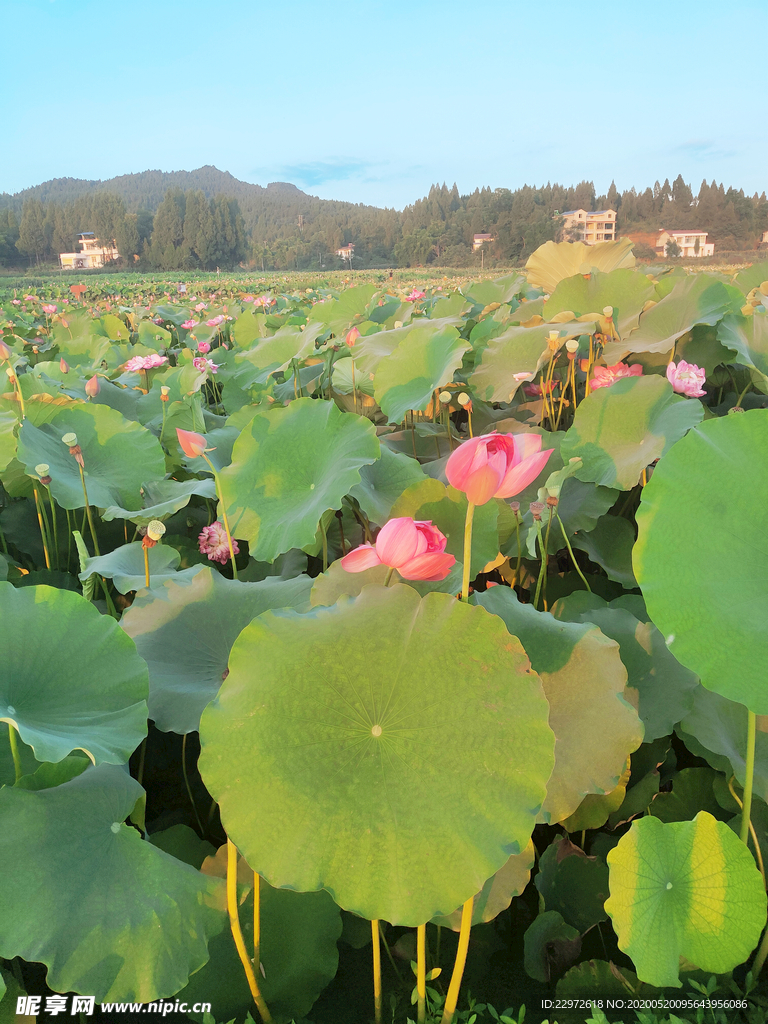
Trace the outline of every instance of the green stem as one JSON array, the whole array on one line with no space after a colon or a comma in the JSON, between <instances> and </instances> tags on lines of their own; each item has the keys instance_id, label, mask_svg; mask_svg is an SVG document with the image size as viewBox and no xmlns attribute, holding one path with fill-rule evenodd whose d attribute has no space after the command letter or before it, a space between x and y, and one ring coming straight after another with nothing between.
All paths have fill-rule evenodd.
<instances>
[{"instance_id":1,"label":"green stem","mask_svg":"<svg viewBox=\"0 0 768 1024\"><path fill-rule=\"evenodd\" d=\"M538 604L542 586L547 566L547 558L546 551L543 545L540 520L535 518L534 521L537 532L539 548L539 552L541 560L541 566L536 588L534 600L534 608L538 609Z\"/></svg>"},{"instance_id":2,"label":"green stem","mask_svg":"<svg viewBox=\"0 0 768 1024\"><path fill-rule=\"evenodd\" d=\"M161 431L159 436L159 440L162 447L163 443L164 433L166 423L167 407L167 402L162 400L162 418Z\"/></svg>"},{"instance_id":3,"label":"green stem","mask_svg":"<svg viewBox=\"0 0 768 1024\"><path fill-rule=\"evenodd\" d=\"M54 548L55 552L56 568L60 568L60 555L56 511L56 507L49 486L47 486L46 491L50 504L51 518L53 526Z\"/></svg>"},{"instance_id":4,"label":"green stem","mask_svg":"<svg viewBox=\"0 0 768 1024\"><path fill-rule=\"evenodd\" d=\"M755 959L751 968L753 978L757 979L768 955L768 928L766 928Z\"/></svg>"},{"instance_id":5,"label":"green stem","mask_svg":"<svg viewBox=\"0 0 768 1024\"><path fill-rule=\"evenodd\" d=\"M22 769L16 728L10 723L8 723L9 739L13 759L15 774L15 780L17 783L22 776Z\"/></svg>"},{"instance_id":6,"label":"green stem","mask_svg":"<svg viewBox=\"0 0 768 1024\"><path fill-rule=\"evenodd\" d=\"M394 567L390 567L385 578L384 586L388 587L393 576L394 572Z\"/></svg>"},{"instance_id":7,"label":"green stem","mask_svg":"<svg viewBox=\"0 0 768 1024\"><path fill-rule=\"evenodd\" d=\"M51 564L48 541L39 494L36 486L33 484L33 490L38 520L44 552L46 567L49 571L51 568Z\"/></svg>"},{"instance_id":8,"label":"green stem","mask_svg":"<svg viewBox=\"0 0 768 1024\"><path fill-rule=\"evenodd\" d=\"M187 770L186 757L186 748L187 734L184 734L182 741L182 768L184 781L188 796L193 809L201 836L205 834L197 809L190 786Z\"/></svg>"},{"instance_id":9,"label":"green stem","mask_svg":"<svg viewBox=\"0 0 768 1024\"><path fill-rule=\"evenodd\" d=\"M92 514L89 502L85 480L83 467L78 464L79 466L81 480L85 503L86 513L89 525L91 535L94 547L94 551L97 556L100 556L100 552Z\"/></svg>"},{"instance_id":10,"label":"green stem","mask_svg":"<svg viewBox=\"0 0 768 1024\"><path fill-rule=\"evenodd\" d=\"M68 532L67 552L66 571L69 571L71 558L71 551L73 535L72 526L72 520L70 510L66 509L67 524Z\"/></svg>"},{"instance_id":11,"label":"green stem","mask_svg":"<svg viewBox=\"0 0 768 1024\"><path fill-rule=\"evenodd\" d=\"M328 547L327 536L322 516L319 523L322 541L323 565L323 572L326 572L328 567Z\"/></svg>"},{"instance_id":12,"label":"green stem","mask_svg":"<svg viewBox=\"0 0 768 1024\"><path fill-rule=\"evenodd\" d=\"M744 789L740 836L743 843L748 844L753 786L756 738L756 716L754 712L748 710L747 746L746 757L746 775Z\"/></svg>"},{"instance_id":13,"label":"green stem","mask_svg":"<svg viewBox=\"0 0 768 1024\"><path fill-rule=\"evenodd\" d=\"M560 525L564 540L573 564L577 572L584 583L588 591L591 593L591 588L586 578L576 560L570 543L567 536L566 531L558 512L555 509L555 514Z\"/></svg>"},{"instance_id":14,"label":"green stem","mask_svg":"<svg viewBox=\"0 0 768 1024\"><path fill-rule=\"evenodd\" d=\"M238 580L237 571L231 533L230 529L224 501L222 497L222 490L218 473L208 457L204 452L203 457L210 468L214 478L217 494L221 507L222 519L227 537L233 574L233 579Z\"/></svg>"},{"instance_id":15,"label":"green stem","mask_svg":"<svg viewBox=\"0 0 768 1024\"><path fill-rule=\"evenodd\" d=\"M473 503L468 501L465 523L464 540L464 551L463 555L464 561L463 567L462 588L459 600L468 601L469 594L471 559L472 531L475 506Z\"/></svg>"}]
</instances>

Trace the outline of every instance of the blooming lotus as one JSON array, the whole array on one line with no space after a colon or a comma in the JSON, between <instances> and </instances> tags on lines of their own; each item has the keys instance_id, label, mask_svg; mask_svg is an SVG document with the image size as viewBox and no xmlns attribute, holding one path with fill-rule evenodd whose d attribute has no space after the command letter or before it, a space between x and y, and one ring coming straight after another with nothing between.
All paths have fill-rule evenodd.
<instances>
[{"instance_id":1,"label":"blooming lotus","mask_svg":"<svg viewBox=\"0 0 768 1024\"><path fill-rule=\"evenodd\" d=\"M43 311L48 315L52 315L56 313L58 307L54 304L44 304L42 307Z\"/></svg>"},{"instance_id":2,"label":"blooming lotus","mask_svg":"<svg viewBox=\"0 0 768 1024\"><path fill-rule=\"evenodd\" d=\"M190 330L197 326L199 322L193 319L188 319L180 325L184 329Z\"/></svg>"},{"instance_id":3,"label":"blooming lotus","mask_svg":"<svg viewBox=\"0 0 768 1024\"><path fill-rule=\"evenodd\" d=\"M221 325L225 321L226 317L222 314L220 314L205 322L207 326L215 327Z\"/></svg>"},{"instance_id":4,"label":"blooming lotus","mask_svg":"<svg viewBox=\"0 0 768 1024\"><path fill-rule=\"evenodd\" d=\"M11 300L13 305L17 306L21 305L21 300L16 299L12 299L14 300Z\"/></svg>"},{"instance_id":5,"label":"blooming lotus","mask_svg":"<svg viewBox=\"0 0 768 1024\"><path fill-rule=\"evenodd\" d=\"M201 302L194 306L195 311L200 312L205 309L207 308L207 304L205 302Z\"/></svg>"},{"instance_id":6,"label":"blooming lotus","mask_svg":"<svg viewBox=\"0 0 768 1024\"><path fill-rule=\"evenodd\" d=\"M681 359L678 363L670 362L667 367L666 374L668 380L672 385L675 392L691 397L700 397L706 394L703 387L706 377L706 373L704 369L694 364L690 364Z\"/></svg>"},{"instance_id":7,"label":"blooming lotus","mask_svg":"<svg viewBox=\"0 0 768 1024\"><path fill-rule=\"evenodd\" d=\"M642 375L642 366L639 364L633 364L630 366L620 362L612 366L600 366L596 367L592 378L590 384L592 390L599 388L610 386L618 380Z\"/></svg>"},{"instance_id":8,"label":"blooming lotus","mask_svg":"<svg viewBox=\"0 0 768 1024\"><path fill-rule=\"evenodd\" d=\"M507 498L518 494L534 481L546 464L554 448L542 451L542 437L537 434L499 434L494 432L465 441L450 456L446 465L446 477L453 487L464 492L472 505L483 505L493 498Z\"/></svg>"},{"instance_id":9,"label":"blooming lotus","mask_svg":"<svg viewBox=\"0 0 768 1024\"><path fill-rule=\"evenodd\" d=\"M144 371L162 366L168 362L167 357L154 353L148 356L137 356L133 357L126 362L124 366L125 371L130 372L137 372Z\"/></svg>"},{"instance_id":10,"label":"blooming lotus","mask_svg":"<svg viewBox=\"0 0 768 1024\"><path fill-rule=\"evenodd\" d=\"M408 517L391 519L380 531L374 545L364 544L343 557L341 561L342 567L349 572L360 572L378 565L385 565L397 570L403 579L414 580L438 581L446 578L455 562L454 556L444 552L447 540L440 530L429 521L415 521Z\"/></svg>"},{"instance_id":11,"label":"blooming lotus","mask_svg":"<svg viewBox=\"0 0 768 1024\"><path fill-rule=\"evenodd\" d=\"M426 298L426 293L414 287L410 293L405 297L405 301L414 302Z\"/></svg>"},{"instance_id":12,"label":"blooming lotus","mask_svg":"<svg viewBox=\"0 0 768 1024\"><path fill-rule=\"evenodd\" d=\"M210 559L224 564L229 560L230 556L227 534L223 522L216 521L201 531L198 540L199 551ZM233 554L239 553L239 547L237 540L232 539Z\"/></svg>"},{"instance_id":13,"label":"blooming lotus","mask_svg":"<svg viewBox=\"0 0 768 1024\"><path fill-rule=\"evenodd\" d=\"M215 364L212 360L208 359L203 356L200 356L193 358L193 366L200 372L209 372L212 374L216 374L220 364Z\"/></svg>"},{"instance_id":14,"label":"blooming lotus","mask_svg":"<svg viewBox=\"0 0 768 1024\"><path fill-rule=\"evenodd\" d=\"M196 432L185 430L181 428L176 428L178 441L185 455L190 458L196 458L201 457L206 450L206 440L204 436Z\"/></svg>"}]
</instances>

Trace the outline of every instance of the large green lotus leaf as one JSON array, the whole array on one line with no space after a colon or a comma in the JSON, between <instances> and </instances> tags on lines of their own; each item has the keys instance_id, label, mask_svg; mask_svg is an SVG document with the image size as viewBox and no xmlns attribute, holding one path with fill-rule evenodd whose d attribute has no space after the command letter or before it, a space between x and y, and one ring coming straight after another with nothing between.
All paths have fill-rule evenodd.
<instances>
[{"instance_id":1,"label":"large green lotus leaf","mask_svg":"<svg viewBox=\"0 0 768 1024\"><path fill-rule=\"evenodd\" d=\"M658 793L650 804L649 813L665 822L692 820L700 810L706 811L716 818L727 821L732 817L733 811L726 811L719 805L714 792L714 785L717 780L724 780L722 776L709 767L686 768L674 774L667 782L671 782L672 789ZM737 808L734 802L733 809Z\"/></svg>"},{"instance_id":2,"label":"large green lotus leaf","mask_svg":"<svg viewBox=\"0 0 768 1024\"><path fill-rule=\"evenodd\" d=\"M747 720L747 709L742 705L700 686L694 690L692 709L681 722L678 730L686 745L697 755L703 757L717 769L728 775L734 774L737 781L742 787L746 780ZM755 792L768 804L768 719L758 715L757 720L754 777Z\"/></svg>"},{"instance_id":3,"label":"large green lotus leaf","mask_svg":"<svg viewBox=\"0 0 768 1024\"><path fill-rule=\"evenodd\" d=\"M314 578L309 601L313 607L334 605L341 596L357 597L365 587L371 585L384 585L390 568L384 565L377 565L361 572L353 573L346 571L339 560L332 563L326 572ZM393 575L392 582L406 584L422 596L432 592L447 593L456 596L460 593L462 584L462 567L460 563L456 563L445 580L434 582L426 581L406 581L401 579L396 571Z\"/></svg>"},{"instance_id":4,"label":"large green lotus leaf","mask_svg":"<svg viewBox=\"0 0 768 1024\"><path fill-rule=\"evenodd\" d=\"M626 237L616 241L600 242L590 246L581 241L571 242L566 241L560 242L548 241L536 249L527 260L525 270L528 282L539 286L552 293L560 281L578 274L589 274L594 270L609 272L622 268L631 268L635 266L635 258L632 252L633 242Z\"/></svg>"},{"instance_id":5,"label":"large green lotus leaf","mask_svg":"<svg viewBox=\"0 0 768 1024\"><path fill-rule=\"evenodd\" d=\"M222 499L233 535L249 541L251 554L257 561L273 561L278 555L295 547L303 548L313 542L321 516L326 510L340 507L343 496L360 480L360 468L379 459L380 449L373 424L362 417L342 413L333 403L298 398L285 408L257 414L243 430L233 448L232 463L221 472Z\"/></svg>"},{"instance_id":6,"label":"large green lotus leaf","mask_svg":"<svg viewBox=\"0 0 768 1024\"><path fill-rule=\"evenodd\" d=\"M701 421L705 411L701 403L675 394L670 383L659 375L621 379L612 385L592 392L578 407L573 424L561 444L560 451L564 460L580 456L584 463L576 474L578 478L606 486L629 490L637 484L643 469L666 453L687 431Z\"/></svg>"},{"instance_id":7,"label":"large green lotus leaf","mask_svg":"<svg viewBox=\"0 0 768 1024\"><path fill-rule=\"evenodd\" d=\"M477 595L477 603L501 618L510 633L519 639L541 680L550 707L549 722L555 734L555 767L547 787L547 796L538 819L548 823L560 822L576 810L587 793L608 793L615 789L625 768L627 756L639 747L643 737L643 728L635 711L624 697L626 671L620 659L618 644L603 635L594 625L558 621L551 615L520 603L511 588L498 586Z\"/></svg>"},{"instance_id":8,"label":"large green lotus leaf","mask_svg":"<svg viewBox=\"0 0 768 1024\"><path fill-rule=\"evenodd\" d=\"M768 261L765 261L753 264L740 271L733 279L733 283L746 295L755 288L768 279Z\"/></svg>"},{"instance_id":9,"label":"large green lotus leaf","mask_svg":"<svg viewBox=\"0 0 768 1024\"><path fill-rule=\"evenodd\" d=\"M718 326L717 337L723 345L735 350L739 357L739 361L754 367L764 375L768 375L768 312L755 311L751 316L744 316L733 314L724 317Z\"/></svg>"},{"instance_id":10,"label":"large green lotus leaf","mask_svg":"<svg viewBox=\"0 0 768 1024\"><path fill-rule=\"evenodd\" d=\"M592 325L588 323L559 323L555 324L540 324L532 327L512 326L490 340L482 353L482 358L469 379L469 384L477 396L487 402L509 403L513 399L518 389L534 376L549 360L551 353L548 342L549 333L556 330L560 336L559 347L563 346L568 339L590 332Z\"/></svg>"},{"instance_id":11,"label":"large green lotus leaf","mask_svg":"<svg viewBox=\"0 0 768 1024\"><path fill-rule=\"evenodd\" d=\"M733 297L728 288L722 281L709 275L702 273L688 276L677 281L671 291L657 303L640 316L639 326L626 338L619 342L608 343L604 350L604 356L609 365L630 352L669 352L678 338L690 331L696 325L703 324L714 325L732 309Z\"/></svg>"},{"instance_id":12,"label":"large green lotus leaf","mask_svg":"<svg viewBox=\"0 0 768 1024\"><path fill-rule=\"evenodd\" d=\"M17 444L16 428L19 424L18 414L13 410L0 409L0 472L4 471L16 454Z\"/></svg>"},{"instance_id":13,"label":"large green lotus leaf","mask_svg":"<svg viewBox=\"0 0 768 1024\"><path fill-rule=\"evenodd\" d=\"M102 616L93 605L78 594L45 586L18 589L6 582L0 583L0 619L3 623L0 642L0 721L14 724L24 742L32 747L39 761L59 762L73 750L82 749L96 763L124 764L146 734L148 684L146 667L132 642L110 616Z\"/></svg>"},{"instance_id":14,"label":"large green lotus leaf","mask_svg":"<svg viewBox=\"0 0 768 1024\"><path fill-rule=\"evenodd\" d=\"M758 511L768 506L768 410L754 411L708 420L693 430L660 461L643 493L637 516L639 535L634 551L634 568L652 620L665 636L674 656L698 675L704 685L760 714L768 714L768 690L763 679L768 658L768 587L765 583L768 566L764 516Z\"/></svg>"},{"instance_id":15,"label":"large green lotus leaf","mask_svg":"<svg viewBox=\"0 0 768 1024\"><path fill-rule=\"evenodd\" d=\"M271 374L283 369L295 358L301 360L313 351L316 338L323 328L321 324L309 326L304 332L292 325L283 327L270 337L261 338L253 347L236 355L235 360L238 370L234 380L244 388L256 383L264 383Z\"/></svg>"},{"instance_id":16,"label":"large green lotus leaf","mask_svg":"<svg viewBox=\"0 0 768 1024\"><path fill-rule=\"evenodd\" d=\"M207 787L218 801L227 831L252 866L273 884L305 891L326 888L339 905L361 916L412 926L449 912L482 888L486 880L527 845L553 764L554 737L547 723L548 705L523 651L494 616L439 593L420 598L410 586L367 587L359 597L303 615L288 611L263 614L243 630L231 651L228 677L202 717L200 770Z\"/></svg>"},{"instance_id":17,"label":"large green lotus leaf","mask_svg":"<svg viewBox=\"0 0 768 1024\"><path fill-rule=\"evenodd\" d=\"M122 595L145 587L146 581L143 546L141 542L133 542L116 548L108 554L88 558L80 575L81 581L85 581L94 573L113 580L115 586ZM148 550L151 587L157 587L175 576L181 557L175 548L165 544L158 544Z\"/></svg>"},{"instance_id":18,"label":"large green lotus leaf","mask_svg":"<svg viewBox=\"0 0 768 1024\"><path fill-rule=\"evenodd\" d=\"M0 892L0 955L7 959L17 956L47 965L47 983L55 991L95 995L96 1000L128 1000L146 1002L175 994L208 959L207 938L223 927L223 885L144 842L138 830L124 823L145 791L121 768L106 765L88 770L60 786L37 791L7 787L0 790L0 810L4 825L0 837L0 858L4 866L4 883Z\"/></svg>"},{"instance_id":19,"label":"large green lotus leaf","mask_svg":"<svg viewBox=\"0 0 768 1024\"><path fill-rule=\"evenodd\" d=\"M553 316L568 311L575 317L594 313L596 319L602 316L603 308L609 305L614 308L613 318L622 337L638 325L640 314L648 300L656 300L657 296L653 282L647 275L631 269L618 269L608 273L595 272L588 277L579 274L560 281L544 306L545 320L551 320Z\"/></svg>"},{"instance_id":20,"label":"large green lotus leaf","mask_svg":"<svg viewBox=\"0 0 768 1024\"><path fill-rule=\"evenodd\" d=\"M588 856L565 836L557 836L541 856L535 882L536 887L543 898L546 909L557 911L569 925L584 933L595 924L608 918L603 906L608 896L608 867L599 857Z\"/></svg>"},{"instance_id":21,"label":"large green lotus leaf","mask_svg":"<svg viewBox=\"0 0 768 1024\"><path fill-rule=\"evenodd\" d=\"M604 907L611 916L620 949L632 958L639 978L659 987L680 987L679 964L681 956L705 971L723 975L745 960L756 946L766 922L766 892L751 852L726 825L702 810L692 822L663 823L651 815L636 821L607 857L610 870L610 896Z\"/></svg>"},{"instance_id":22,"label":"large green lotus leaf","mask_svg":"<svg viewBox=\"0 0 768 1024\"><path fill-rule=\"evenodd\" d=\"M577 959L581 949L581 937L579 931L566 923L557 911L547 911L539 914L526 931L524 937L524 964L526 973L531 977L541 982L547 983L551 982L553 974L557 974Z\"/></svg>"},{"instance_id":23,"label":"large green lotus leaf","mask_svg":"<svg viewBox=\"0 0 768 1024\"><path fill-rule=\"evenodd\" d=\"M600 517L589 532L579 532L574 536L573 546L586 552L591 561L600 566L610 579L629 589L638 587L632 569L632 551L635 540L635 530L633 524L623 517L607 514Z\"/></svg>"},{"instance_id":24,"label":"large green lotus leaf","mask_svg":"<svg viewBox=\"0 0 768 1024\"><path fill-rule=\"evenodd\" d=\"M627 686L645 729L645 743L668 735L690 710L693 702L693 692L698 682L697 677L677 661L668 648L661 633L648 617L640 595L628 595L609 603L597 595L582 591L577 591L555 602L551 610L555 618L578 622L593 622L605 635L619 643L620 655L628 674Z\"/></svg>"},{"instance_id":25,"label":"large green lotus leaf","mask_svg":"<svg viewBox=\"0 0 768 1024\"><path fill-rule=\"evenodd\" d=\"M260 878L260 964L262 971L258 978L262 994L277 1024L287 1024L306 1015L322 991L335 976L338 968L338 940L342 931L341 911L327 892L300 892L274 888ZM191 1004L204 1001L212 1003L219 1018L226 1020L236 1017L241 1020L248 1009L253 1009L253 1000L228 925L209 944L210 960L176 997ZM242 879L249 887L241 897L239 912L246 948L253 949L253 874L241 858L238 867L238 879ZM203 873L226 878L226 847L221 847L216 857L209 857L203 865ZM202 1020L202 1014L191 1014L193 1020ZM366 922L369 938L371 924Z\"/></svg>"},{"instance_id":26,"label":"large green lotus leaf","mask_svg":"<svg viewBox=\"0 0 768 1024\"><path fill-rule=\"evenodd\" d=\"M162 480L165 476L165 456L157 438L141 425L126 419L119 413L107 406L90 404L61 409L49 422L38 428L25 420L19 436L19 460L24 463L29 474L34 474L34 467L42 462L50 465L50 489L59 506L68 509L83 508L85 503L78 464L60 438L71 432L75 433L82 451L89 504L102 508L114 505L137 509L141 507L141 485L146 480Z\"/></svg>"},{"instance_id":27,"label":"large green lotus leaf","mask_svg":"<svg viewBox=\"0 0 768 1024\"><path fill-rule=\"evenodd\" d=\"M11 749L9 731L14 727L9 724L0 724L0 786L7 785L13 785L15 781L15 766ZM16 740L23 775L28 775L34 773L39 764L35 757L31 747L22 742L17 735Z\"/></svg>"},{"instance_id":28,"label":"large green lotus leaf","mask_svg":"<svg viewBox=\"0 0 768 1024\"><path fill-rule=\"evenodd\" d=\"M572 967L556 984L556 994L562 1005L568 1005L565 1001L575 1007L589 1004L591 1000L621 999L626 1000L639 997L652 998L660 994L657 990L638 981L637 976L626 967L619 968L615 963L597 960L589 960ZM562 1010L562 1024L582 1024L584 1014L578 1010L570 1012ZM679 1018L672 1016L668 1018L668 1024L682 1024Z\"/></svg>"},{"instance_id":29,"label":"large green lotus leaf","mask_svg":"<svg viewBox=\"0 0 768 1024\"><path fill-rule=\"evenodd\" d=\"M349 489L350 496L356 499L362 509L371 521L379 525L384 525L390 516L392 506L408 487L422 482L425 478L424 471L416 460L406 455L394 452L382 445L380 458L371 464L360 468L360 482Z\"/></svg>"},{"instance_id":30,"label":"large green lotus leaf","mask_svg":"<svg viewBox=\"0 0 768 1024\"><path fill-rule=\"evenodd\" d=\"M170 855L199 870L206 859L216 853L216 848L209 842L200 838L196 832L187 825L177 824L147 837L152 844Z\"/></svg>"},{"instance_id":31,"label":"large green lotus leaf","mask_svg":"<svg viewBox=\"0 0 768 1024\"><path fill-rule=\"evenodd\" d=\"M241 630L255 617L268 609L299 606L307 602L312 581L306 574L289 580L272 578L256 583L228 580L215 570L205 567L190 577L167 580L160 588L141 592L123 616L121 624L149 668L149 716L160 730L183 734L197 730L203 708L216 694L226 673L231 647Z\"/></svg>"},{"instance_id":32,"label":"large green lotus leaf","mask_svg":"<svg viewBox=\"0 0 768 1024\"><path fill-rule=\"evenodd\" d=\"M112 505L102 512L101 518L106 521L117 519L128 519L138 525L145 525L153 519L162 519L175 513L187 506L192 495L198 495L214 499L216 495L215 483L211 477L202 480L192 479L184 481L177 481L172 479L156 481L144 484L141 489L144 507L138 510L130 510Z\"/></svg>"},{"instance_id":33,"label":"large green lotus leaf","mask_svg":"<svg viewBox=\"0 0 768 1024\"><path fill-rule=\"evenodd\" d=\"M510 857L500 870L488 879L479 893L474 896L472 921L473 925L487 922L492 920L509 907L513 898L523 892L530 879L531 870L535 861L535 848L532 840L523 852ZM461 924L462 908L458 907L451 915L434 918L431 923L437 925L450 928L458 933Z\"/></svg>"},{"instance_id":34,"label":"large green lotus leaf","mask_svg":"<svg viewBox=\"0 0 768 1024\"><path fill-rule=\"evenodd\" d=\"M366 309L372 298L378 290L377 285L361 285L343 290L337 297L328 297L314 304L309 315L310 322L319 322L327 326L336 334L348 330L354 322L359 322L363 320Z\"/></svg>"},{"instance_id":35,"label":"large green lotus leaf","mask_svg":"<svg viewBox=\"0 0 768 1024\"><path fill-rule=\"evenodd\" d=\"M436 389L452 381L454 372L461 366L463 356L471 347L454 326L440 327L428 322L412 331L377 369L374 384L374 396L389 422L400 423L408 410L424 411L432 400Z\"/></svg>"},{"instance_id":36,"label":"large green lotus leaf","mask_svg":"<svg viewBox=\"0 0 768 1024\"><path fill-rule=\"evenodd\" d=\"M410 516L418 521L432 521L447 538L446 551L454 556L458 562L463 562L465 521L468 504L465 493L427 477L421 482L410 486L404 491L391 508L390 514L393 518ZM470 580L474 578L499 552L498 522L500 509L496 501L490 501L474 510Z\"/></svg>"},{"instance_id":37,"label":"large green lotus leaf","mask_svg":"<svg viewBox=\"0 0 768 1024\"><path fill-rule=\"evenodd\" d=\"M514 272L507 275L493 279L482 279L471 283L468 288L464 288L464 295L475 302L486 306L493 303L508 303L523 290L527 282L523 275ZM460 295L457 291L454 295Z\"/></svg>"},{"instance_id":38,"label":"large green lotus leaf","mask_svg":"<svg viewBox=\"0 0 768 1024\"><path fill-rule=\"evenodd\" d=\"M395 329L379 331L361 336L355 343L354 352L356 371L358 375L366 374L375 375L380 367L405 340L413 336L415 332L426 330L430 336L445 331L447 337L451 337L450 328L456 328L461 330L465 323L460 316L447 316L426 321L420 318Z\"/></svg>"}]
</instances>

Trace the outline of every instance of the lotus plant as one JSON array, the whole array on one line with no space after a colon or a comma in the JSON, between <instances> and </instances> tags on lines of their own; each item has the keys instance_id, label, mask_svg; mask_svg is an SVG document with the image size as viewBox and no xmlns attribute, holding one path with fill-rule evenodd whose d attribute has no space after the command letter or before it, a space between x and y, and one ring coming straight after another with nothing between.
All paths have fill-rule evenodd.
<instances>
[{"instance_id":1,"label":"lotus plant","mask_svg":"<svg viewBox=\"0 0 768 1024\"><path fill-rule=\"evenodd\" d=\"M364 544L345 555L340 562L347 572L361 572L379 565L385 565L390 568L386 578L388 584L395 570L405 580L441 581L446 578L455 563L455 557L445 552L447 540L444 534L429 521L415 521L409 517L400 517L391 520L381 529L374 545Z\"/></svg>"},{"instance_id":2,"label":"lotus plant","mask_svg":"<svg viewBox=\"0 0 768 1024\"><path fill-rule=\"evenodd\" d=\"M229 525L218 472L208 457L207 452L215 449L206 447L206 440L204 436L198 433L176 428L179 444L187 458L203 458L208 465L213 475L222 511L223 529L226 537L234 578L237 579L237 570L235 556L239 552L239 548L233 540ZM203 548L203 534L200 538L200 551L207 554L209 550L216 551L215 560L224 561L220 557L221 538L213 535L206 536L205 541L206 549ZM213 524L220 528L222 524Z\"/></svg>"}]
</instances>

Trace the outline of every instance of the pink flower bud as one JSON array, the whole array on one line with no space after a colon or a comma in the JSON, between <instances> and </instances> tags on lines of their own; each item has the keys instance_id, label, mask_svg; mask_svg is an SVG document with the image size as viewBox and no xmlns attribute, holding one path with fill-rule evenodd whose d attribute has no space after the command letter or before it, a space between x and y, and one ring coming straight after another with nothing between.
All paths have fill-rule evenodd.
<instances>
[{"instance_id":1,"label":"pink flower bud","mask_svg":"<svg viewBox=\"0 0 768 1024\"><path fill-rule=\"evenodd\" d=\"M357 327L353 327L347 334L345 339L346 345L350 348L354 347L355 343L360 336L360 333Z\"/></svg>"},{"instance_id":2,"label":"pink flower bud","mask_svg":"<svg viewBox=\"0 0 768 1024\"><path fill-rule=\"evenodd\" d=\"M69 373L69 366L65 359L62 356L60 359L60 371L63 373Z\"/></svg>"},{"instance_id":3,"label":"pink flower bud","mask_svg":"<svg viewBox=\"0 0 768 1024\"><path fill-rule=\"evenodd\" d=\"M185 455L190 458L196 458L201 457L206 450L206 440L204 436L198 433L176 428L178 441Z\"/></svg>"},{"instance_id":4,"label":"pink flower bud","mask_svg":"<svg viewBox=\"0 0 768 1024\"><path fill-rule=\"evenodd\" d=\"M94 375L85 383L85 393L91 398L95 397L100 392L100 384L98 376Z\"/></svg>"},{"instance_id":5,"label":"pink flower bud","mask_svg":"<svg viewBox=\"0 0 768 1024\"><path fill-rule=\"evenodd\" d=\"M209 342L205 341L200 341L197 346L198 352L204 355L210 352L211 346Z\"/></svg>"},{"instance_id":6,"label":"pink flower bud","mask_svg":"<svg viewBox=\"0 0 768 1024\"><path fill-rule=\"evenodd\" d=\"M11 355L11 351L9 347L0 339L0 361L6 361L10 360Z\"/></svg>"},{"instance_id":7,"label":"pink flower bud","mask_svg":"<svg viewBox=\"0 0 768 1024\"><path fill-rule=\"evenodd\" d=\"M375 546L363 545L352 551L341 560L342 567L348 572L360 572L372 567L383 564L397 569L403 579L414 580L437 581L445 579L455 562L454 556L445 553L447 539L433 523L415 521L407 516L388 521L379 533Z\"/></svg>"}]
</instances>

